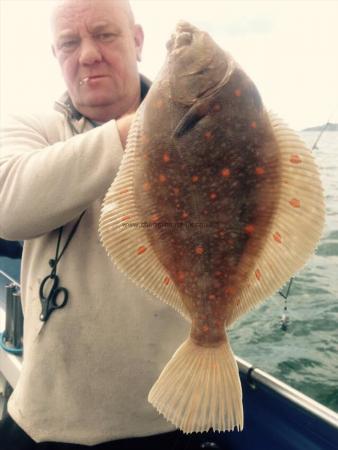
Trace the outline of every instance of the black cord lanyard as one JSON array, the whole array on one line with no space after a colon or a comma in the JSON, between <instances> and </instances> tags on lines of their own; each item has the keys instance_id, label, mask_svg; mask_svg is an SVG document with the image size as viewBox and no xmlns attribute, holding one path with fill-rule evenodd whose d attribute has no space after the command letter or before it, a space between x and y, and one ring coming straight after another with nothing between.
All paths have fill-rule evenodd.
<instances>
[{"instance_id":1,"label":"black cord lanyard","mask_svg":"<svg viewBox=\"0 0 338 450\"><path fill-rule=\"evenodd\" d=\"M59 255L61 241L63 232L63 226L59 228L58 240L57 242L55 258L49 260L49 264L52 269L50 276L51 275L52 276L56 274L57 266L60 260L72 239L77 229L82 218L86 211L83 211L71 230L69 235L65 243L63 248Z\"/></svg>"},{"instance_id":2,"label":"black cord lanyard","mask_svg":"<svg viewBox=\"0 0 338 450\"><path fill-rule=\"evenodd\" d=\"M70 243L79 225L82 218L86 211L83 211L71 230L61 251L60 248L63 231L63 226L59 228L58 235L55 258L49 260L49 264L52 270L42 281L40 285L39 294L41 305L40 319L43 323L47 321L53 311L64 307L68 301L68 289L59 286L59 278L57 274L57 266L60 260ZM52 283L51 288L47 289L48 285L47 286L48 281ZM60 303L60 296L62 300Z\"/></svg>"}]
</instances>

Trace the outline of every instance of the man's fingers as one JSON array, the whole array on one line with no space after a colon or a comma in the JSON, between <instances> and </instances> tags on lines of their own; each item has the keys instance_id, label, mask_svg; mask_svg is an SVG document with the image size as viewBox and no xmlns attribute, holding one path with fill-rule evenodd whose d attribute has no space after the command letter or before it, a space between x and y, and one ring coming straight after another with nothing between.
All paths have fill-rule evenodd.
<instances>
[{"instance_id":1,"label":"man's fingers","mask_svg":"<svg viewBox=\"0 0 338 450\"><path fill-rule=\"evenodd\" d=\"M133 120L135 113L133 113L128 115L124 116L117 120L117 125L120 136L120 138L123 148L125 148L126 144L126 142L129 130Z\"/></svg>"}]
</instances>

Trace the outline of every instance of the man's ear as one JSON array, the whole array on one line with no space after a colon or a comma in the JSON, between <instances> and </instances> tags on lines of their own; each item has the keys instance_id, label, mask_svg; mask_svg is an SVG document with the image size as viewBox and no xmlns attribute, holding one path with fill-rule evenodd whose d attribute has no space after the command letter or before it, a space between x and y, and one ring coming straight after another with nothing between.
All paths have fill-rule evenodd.
<instances>
[{"instance_id":1,"label":"man's ear","mask_svg":"<svg viewBox=\"0 0 338 450\"><path fill-rule=\"evenodd\" d=\"M142 28L141 25L136 24L134 27L134 37L136 52L138 62L139 61L141 61L142 52L144 39L144 33Z\"/></svg>"}]
</instances>

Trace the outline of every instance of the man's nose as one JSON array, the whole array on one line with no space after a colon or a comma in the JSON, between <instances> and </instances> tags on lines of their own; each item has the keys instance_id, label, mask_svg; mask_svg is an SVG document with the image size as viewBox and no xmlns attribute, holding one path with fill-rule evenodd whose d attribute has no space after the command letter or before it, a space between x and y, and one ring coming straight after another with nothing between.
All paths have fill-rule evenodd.
<instances>
[{"instance_id":1,"label":"man's nose","mask_svg":"<svg viewBox=\"0 0 338 450\"><path fill-rule=\"evenodd\" d=\"M79 59L80 64L86 65L90 65L100 61L102 60L102 56L100 51L98 47L95 42L91 39L84 39L81 43Z\"/></svg>"}]
</instances>

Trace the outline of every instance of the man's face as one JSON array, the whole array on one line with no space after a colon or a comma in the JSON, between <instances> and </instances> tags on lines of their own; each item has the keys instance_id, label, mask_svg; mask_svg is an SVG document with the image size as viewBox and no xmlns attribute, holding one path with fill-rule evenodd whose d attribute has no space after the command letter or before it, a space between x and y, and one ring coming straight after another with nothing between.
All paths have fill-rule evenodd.
<instances>
[{"instance_id":1,"label":"man's face","mask_svg":"<svg viewBox=\"0 0 338 450\"><path fill-rule=\"evenodd\" d=\"M143 33L141 28L132 24L128 11L122 1L110 0L67 0L58 8L54 17L54 38L53 51L60 64L67 87L74 106L83 114L95 120L107 120L118 117L136 108L133 103L139 101L139 77L137 67L137 61L140 57L143 43Z\"/></svg>"}]
</instances>

